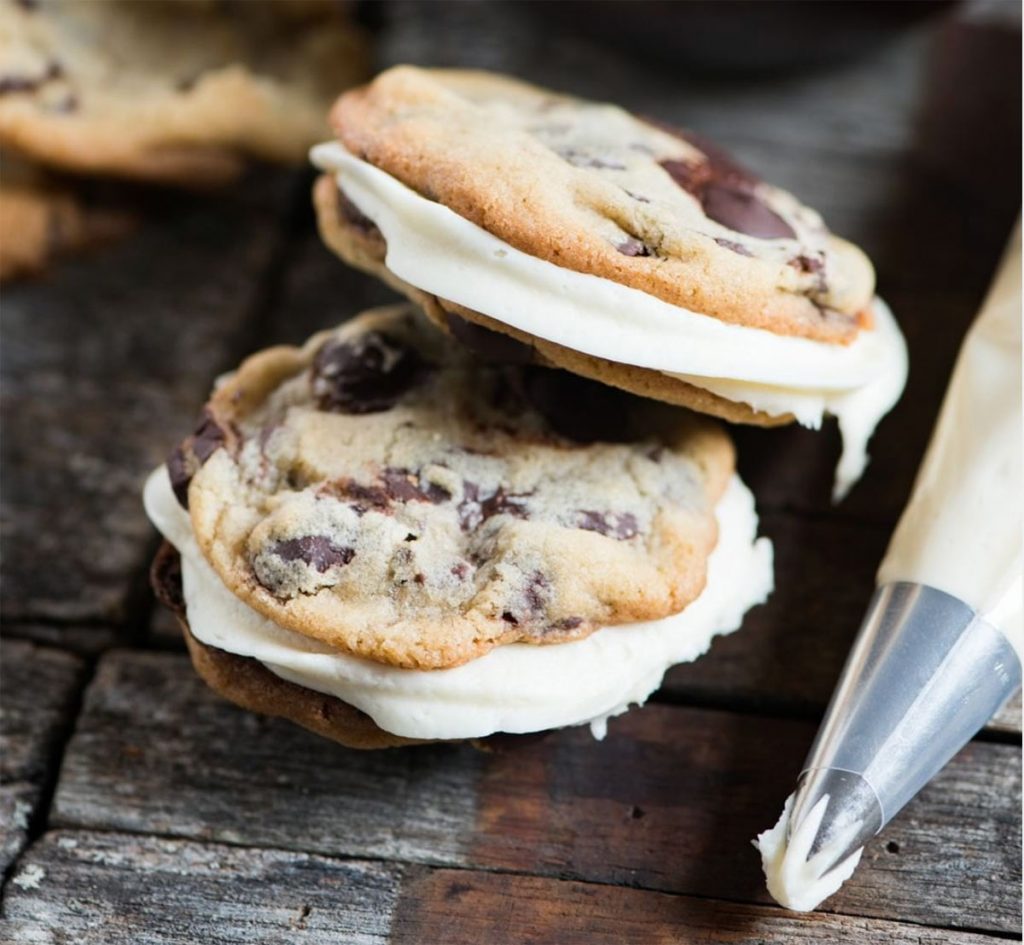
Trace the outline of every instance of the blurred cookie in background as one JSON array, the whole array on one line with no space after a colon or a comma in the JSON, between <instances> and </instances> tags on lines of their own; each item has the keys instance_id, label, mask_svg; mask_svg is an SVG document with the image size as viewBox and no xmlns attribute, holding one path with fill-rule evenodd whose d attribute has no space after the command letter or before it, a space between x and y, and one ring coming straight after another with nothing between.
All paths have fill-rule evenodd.
<instances>
[{"instance_id":1,"label":"blurred cookie in background","mask_svg":"<svg viewBox=\"0 0 1024 945\"><path fill-rule=\"evenodd\" d=\"M80 193L56 176L11 154L3 153L0 157L0 280L36 273L45 268L51 259L64 253L98 245L121 236L132 228L134 218L126 209L104 206Z\"/></svg>"},{"instance_id":2,"label":"blurred cookie in background","mask_svg":"<svg viewBox=\"0 0 1024 945\"><path fill-rule=\"evenodd\" d=\"M0 0L0 145L7 154L73 175L104 176L191 187L217 186L235 179L251 159L301 164L310 145L325 136L327 108L340 91L365 77L367 58L361 34L348 22L346 5L325 0L278 3L265 0L150 0L99 0L83 3L72 0ZM27 235L3 240L3 275L25 270L19 258L47 259L62 246L75 246L78 240L58 240L42 253ZM52 203L46 219L59 219L68 232L80 232L72 202ZM23 211L24 187L3 216ZM5 159L4 203L9 204Z\"/></svg>"}]
</instances>

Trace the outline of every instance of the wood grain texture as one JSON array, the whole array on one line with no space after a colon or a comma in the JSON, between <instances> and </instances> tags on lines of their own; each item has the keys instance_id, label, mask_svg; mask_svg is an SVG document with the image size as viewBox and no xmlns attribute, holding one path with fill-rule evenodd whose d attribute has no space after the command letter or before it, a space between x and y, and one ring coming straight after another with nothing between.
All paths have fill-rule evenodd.
<instances>
[{"instance_id":1,"label":"wood grain texture","mask_svg":"<svg viewBox=\"0 0 1024 945\"><path fill-rule=\"evenodd\" d=\"M45 646L55 647L89 656L94 655L114 645L119 638L119 631L115 626L106 624L46 623L37 622L25 623L2 622L0 626L0 639L6 644L7 640L26 640Z\"/></svg>"},{"instance_id":2,"label":"wood grain texture","mask_svg":"<svg viewBox=\"0 0 1024 945\"><path fill-rule=\"evenodd\" d=\"M669 706L651 706L612 721L607 741L596 744L585 729L555 733L533 745L490 756L459 746L436 746L381 753L348 752L282 722L259 720L219 701L194 678L184 656L115 652L103 658L64 762L51 823L58 826L154 832L199 839L435 864L506 870L753 902L768 902L750 838L774 822L815 731L812 724ZM970 745L866 853L864 866L828 906L832 912L1013 932L1020 927L1020 752L1013 746L977 743Z\"/></svg>"},{"instance_id":3,"label":"wood grain texture","mask_svg":"<svg viewBox=\"0 0 1024 945\"><path fill-rule=\"evenodd\" d=\"M5 476L2 504L4 543L2 600L6 621L125 621L133 595L142 592L141 574L153 536L141 510L139 495L144 476L190 428L214 375L229 363L258 297L259 276L274 250L284 193L276 177L249 183L232 196L184 199L162 210L133 239L84 261L66 264L48 280L4 288L4 342L0 363L4 378L2 459Z\"/></svg>"},{"instance_id":4,"label":"wood grain texture","mask_svg":"<svg viewBox=\"0 0 1024 945\"><path fill-rule=\"evenodd\" d=\"M125 835L58 832L46 834L22 859L7 889L0 918L0 942L28 945L107 945L119 941L135 945L217 945L298 942L314 945L383 945L389 940L388 929L399 882L399 868L374 863L340 862L301 853L245 849Z\"/></svg>"},{"instance_id":5,"label":"wood grain texture","mask_svg":"<svg viewBox=\"0 0 1024 945\"><path fill-rule=\"evenodd\" d=\"M54 777L59 760L59 742L71 728L74 712L84 677L84 663L76 656L18 640L5 640L0 655L0 875L4 874L26 844L31 823L38 813L40 799Z\"/></svg>"},{"instance_id":6,"label":"wood grain texture","mask_svg":"<svg viewBox=\"0 0 1024 945\"><path fill-rule=\"evenodd\" d=\"M40 798L55 776L58 763L60 742L70 728L84 674L84 664L77 656L22 641L5 640L0 653L0 876L5 873L25 844L31 822L38 812Z\"/></svg>"},{"instance_id":7,"label":"wood grain texture","mask_svg":"<svg viewBox=\"0 0 1024 945\"><path fill-rule=\"evenodd\" d=\"M41 792L39 784L24 782L0 783L0 877L4 877L26 844L32 818L38 809Z\"/></svg>"},{"instance_id":8,"label":"wood grain texture","mask_svg":"<svg viewBox=\"0 0 1024 945\"><path fill-rule=\"evenodd\" d=\"M70 654L20 641L5 640L0 661L0 690L4 694L0 711L0 782L39 781L49 773L56 741L62 730L70 725L75 701L81 684L84 666L80 659Z\"/></svg>"},{"instance_id":9,"label":"wood grain texture","mask_svg":"<svg viewBox=\"0 0 1024 945\"><path fill-rule=\"evenodd\" d=\"M777 909L676 896L623 887L611 887L540 878L442 869L409 873L394 920L392 945L436 942L457 945L516 943L520 945L619 945L625 941L651 945L809 945L840 942L856 945L980 945L993 940L982 936L865 919L819 914L800 916Z\"/></svg>"}]
</instances>

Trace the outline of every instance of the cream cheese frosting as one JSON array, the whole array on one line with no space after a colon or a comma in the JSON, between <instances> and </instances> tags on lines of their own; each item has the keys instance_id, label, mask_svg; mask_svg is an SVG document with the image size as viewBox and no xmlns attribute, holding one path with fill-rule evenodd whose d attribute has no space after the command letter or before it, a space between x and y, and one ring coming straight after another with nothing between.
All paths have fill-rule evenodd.
<instances>
[{"instance_id":1,"label":"cream cheese frosting","mask_svg":"<svg viewBox=\"0 0 1024 945\"><path fill-rule=\"evenodd\" d=\"M466 664L451 669L415 670L395 667L352 656L276 625L238 599L223 585L198 548L187 512L175 501L165 466L150 475L144 491L145 508L152 522L181 555L183 588L191 633L204 644L257 660L282 679L338 698L368 714L380 728L400 736L422 739L464 739L500 732L523 733L589 723L598 738L607 719L647 700L671 665L695 659L707 650L714 636L737 630L747 609L765 600L773 588L772 545L767 538L756 538L757 518L752 494L736 475L716 507L720 540L708 559L706 587L683 612L661 620L604 628L579 641L545 646L514 644L502 646Z\"/></svg>"},{"instance_id":2,"label":"cream cheese frosting","mask_svg":"<svg viewBox=\"0 0 1024 945\"><path fill-rule=\"evenodd\" d=\"M642 291L598 276L565 269L516 249L441 204L426 199L384 171L351 155L340 143L317 145L310 154L315 165L334 174L345 195L378 226L387 244L386 267L398 277L424 291L479 312L532 335L593 356L669 374L733 400L776 415L793 414L801 424L817 428L826 412L838 417L845 450L836 471L835 495L840 499L862 473L867 461L866 444L878 422L896 402L905 384L907 365L905 344L890 310L879 298L873 301L874 328L862 330L850 345L836 345L729 323L674 305Z\"/></svg>"}]
</instances>

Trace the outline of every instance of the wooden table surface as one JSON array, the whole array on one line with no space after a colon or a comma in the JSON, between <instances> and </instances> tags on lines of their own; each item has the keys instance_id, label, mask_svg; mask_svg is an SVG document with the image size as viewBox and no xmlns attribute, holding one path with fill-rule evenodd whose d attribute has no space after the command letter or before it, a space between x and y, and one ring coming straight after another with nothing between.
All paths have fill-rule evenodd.
<instances>
[{"instance_id":1,"label":"wooden table surface","mask_svg":"<svg viewBox=\"0 0 1024 945\"><path fill-rule=\"evenodd\" d=\"M497 3L394 4L378 35L378 66L400 61L495 67L561 88L612 100L717 137L770 179L792 188L875 259L880 287L904 326L913 358L907 394L877 433L869 472L844 504L832 508L827 494L839 437L796 429L737 432L741 469L758 496L764 532L775 540L778 589L735 636L716 642L706 659L671 671L651 705L612 722L605 742L573 729L499 754L448 745L369 754L345 750L283 722L249 715L216 698L195 678L171 620L155 608L144 575L157 541L139 506L143 476L189 428L214 376L257 347L303 337L392 295L328 255L312 231L307 174L261 171L225 195L157 200L137 236L3 292L3 608L0 863L5 871L0 941L38 943L479 942L751 942L976 943L1021 936L1021 707L1002 713L867 849L855 878L818 913L799 917L770 903L749 838L773 823L799 769L871 590L873 574L912 481L961 337L981 299L1020 202L1020 33L960 10L901 34L855 63L808 75L747 81L685 77L542 24L535 11Z\"/></svg>"}]
</instances>

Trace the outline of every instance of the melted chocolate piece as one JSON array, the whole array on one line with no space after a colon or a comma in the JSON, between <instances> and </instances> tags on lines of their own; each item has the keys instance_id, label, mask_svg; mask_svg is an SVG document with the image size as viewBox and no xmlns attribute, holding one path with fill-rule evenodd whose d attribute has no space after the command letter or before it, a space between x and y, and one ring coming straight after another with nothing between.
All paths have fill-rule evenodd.
<instances>
[{"instance_id":1,"label":"melted chocolate piece","mask_svg":"<svg viewBox=\"0 0 1024 945\"><path fill-rule=\"evenodd\" d=\"M285 561L301 561L313 568L319 573L323 573L333 566L345 566L356 556L354 549L337 545L325 536L315 535L275 542L272 552Z\"/></svg>"},{"instance_id":2,"label":"melted chocolate piece","mask_svg":"<svg viewBox=\"0 0 1024 945\"><path fill-rule=\"evenodd\" d=\"M549 582L541 572L537 571L533 573L524 591L524 599L531 615L536 616L542 613L550 597L551 588Z\"/></svg>"},{"instance_id":3,"label":"melted chocolate piece","mask_svg":"<svg viewBox=\"0 0 1024 945\"><path fill-rule=\"evenodd\" d=\"M311 381L318 408L322 410L361 414L386 411L394 407L406 392L423 381L431 369L416 352L397 341L378 332L370 332L347 341L328 340L321 348L313 361Z\"/></svg>"},{"instance_id":4,"label":"melted chocolate piece","mask_svg":"<svg viewBox=\"0 0 1024 945\"><path fill-rule=\"evenodd\" d=\"M577 510L576 515L575 525L582 530L593 531L618 540L627 540L636 536L639 531L637 519L632 513L602 513L591 510Z\"/></svg>"},{"instance_id":5,"label":"melted chocolate piece","mask_svg":"<svg viewBox=\"0 0 1024 945\"><path fill-rule=\"evenodd\" d=\"M759 238L794 238L796 234L787 222L767 206L755 193L760 180L719 147L701 136L655 120L644 119L650 124L698 149L703 153L705 160L693 163L680 160L663 160L660 165L678 185L696 198L709 218L735 231Z\"/></svg>"},{"instance_id":6,"label":"melted chocolate piece","mask_svg":"<svg viewBox=\"0 0 1024 945\"><path fill-rule=\"evenodd\" d=\"M388 511L395 503L422 502L437 504L452 499L451 493L435 483L424 483L416 474L404 469L388 467L382 471L379 484L366 485L349 479L328 484L323 489L323 493L351 502L354 511L361 516L371 509L382 512Z\"/></svg>"},{"instance_id":7,"label":"melted chocolate piece","mask_svg":"<svg viewBox=\"0 0 1024 945\"><path fill-rule=\"evenodd\" d=\"M500 485L496 492L486 497L480 497L480 486L476 483L465 481L463 485L463 498L457 509L461 528L465 531L473 531L493 516L505 514L525 520L529 517L523 501L529 496L525 495L506 493Z\"/></svg>"},{"instance_id":8,"label":"melted chocolate piece","mask_svg":"<svg viewBox=\"0 0 1024 945\"><path fill-rule=\"evenodd\" d=\"M404 469L386 468L383 474L383 480L387 494L391 499L403 502L417 501L437 504L452 498L451 493L438 484L429 482L425 484L418 476Z\"/></svg>"},{"instance_id":9,"label":"melted chocolate piece","mask_svg":"<svg viewBox=\"0 0 1024 945\"><path fill-rule=\"evenodd\" d=\"M631 395L598 382L562 370L543 368L524 369L522 376L522 387L525 398L546 420L555 432L576 442L587 443L599 441L616 442L629 442L633 437L633 428L629 421L635 398Z\"/></svg>"},{"instance_id":10,"label":"melted chocolate piece","mask_svg":"<svg viewBox=\"0 0 1024 945\"><path fill-rule=\"evenodd\" d=\"M185 439L171 454L167 460L168 473L175 496L182 507L188 510L188 489L192 478L213 453L227 442L227 433L217 422L208 408L204 408L202 415L193 435Z\"/></svg>"},{"instance_id":11,"label":"melted chocolate piece","mask_svg":"<svg viewBox=\"0 0 1024 945\"><path fill-rule=\"evenodd\" d=\"M665 160L659 164L682 189L693 195L700 203L708 218L735 231L754 237L767 239L794 238L796 234L786 221L765 205L755 193L756 181L745 173L733 173L731 165L723 166L710 159L704 162L693 164L683 161Z\"/></svg>"},{"instance_id":12,"label":"melted chocolate piece","mask_svg":"<svg viewBox=\"0 0 1024 945\"><path fill-rule=\"evenodd\" d=\"M794 238L796 234L789 224L762 202L754 192L727 182L710 182L703 188L700 198L704 210L709 218L731 229L754 237L767 239Z\"/></svg>"},{"instance_id":13,"label":"melted chocolate piece","mask_svg":"<svg viewBox=\"0 0 1024 945\"><path fill-rule=\"evenodd\" d=\"M801 254L788 262L790 266L805 274L812 274L816 276L815 283L816 290L820 292L827 292L828 284L825 275L825 266L823 258Z\"/></svg>"},{"instance_id":14,"label":"melted chocolate piece","mask_svg":"<svg viewBox=\"0 0 1024 945\"><path fill-rule=\"evenodd\" d=\"M722 238L715 237L714 241L720 246L745 257L753 257L752 253L747 247L742 244Z\"/></svg>"},{"instance_id":15,"label":"melted chocolate piece","mask_svg":"<svg viewBox=\"0 0 1024 945\"><path fill-rule=\"evenodd\" d=\"M630 237L625 241L617 245L616 249L624 255L632 257L649 257L653 254L648 246L644 243L636 238Z\"/></svg>"},{"instance_id":16,"label":"melted chocolate piece","mask_svg":"<svg viewBox=\"0 0 1024 945\"><path fill-rule=\"evenodd\" d=\"M583 624L583 618L576 616L560 619L549 625L549 631L562 632L574 630Z\"/></svg>"},{"instance_id":17,"label":"melted chocolate piece","mask_svg":"<svg viewBox=\"0 0 1024 945\"><path fill-rule=\"evenodd\" d=\"M446 325L454 338L490 362L513 364L530 364L534 356L533 348L509 336L474 323L445 310Z\"/></svg>"}]
</instances>

